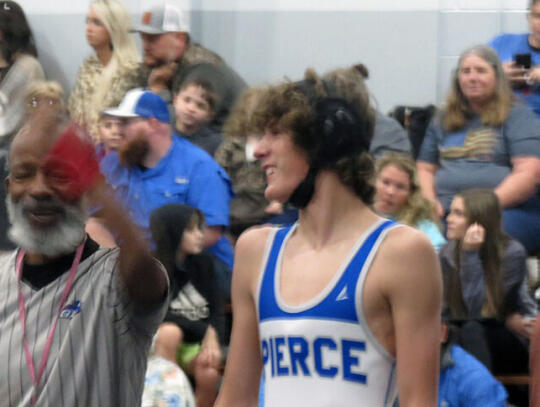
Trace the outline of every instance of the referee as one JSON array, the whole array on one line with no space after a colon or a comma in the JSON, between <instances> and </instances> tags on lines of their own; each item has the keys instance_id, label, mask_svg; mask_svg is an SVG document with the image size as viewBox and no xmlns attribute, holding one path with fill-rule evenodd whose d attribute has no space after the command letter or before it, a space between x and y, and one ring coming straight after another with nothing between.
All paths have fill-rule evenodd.
<instances>
[{"instance_id":1,"label":"referee","mask_svg":"<svg viewBox=\"0 0 540 407\"><path fill-rule=\"evenodd\" d=\"M3 406L140 406L148 350L154 333L166 310L167 277L161 265L153 259L147 246L122 209L108 195L100 177L92 146L81 138L75 128L63 126L46 111L41 111L15 136L8 159L9 173L6 182L8 195L6 201L10 222L9 237L19 248L0 256L0 364L3 373L0 379L0 399ZM89 204L102 206L104 214L118 235L119 248L109 249L101 248L85 234L85 223Z\"/></svg>"}]
</instances>

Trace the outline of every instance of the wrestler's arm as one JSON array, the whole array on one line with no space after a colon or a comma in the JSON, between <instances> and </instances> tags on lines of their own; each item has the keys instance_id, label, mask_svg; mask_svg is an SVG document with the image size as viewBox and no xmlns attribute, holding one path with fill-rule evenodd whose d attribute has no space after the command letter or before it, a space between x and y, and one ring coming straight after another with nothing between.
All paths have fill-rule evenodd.
<instances>
[{"instance_id":1,"label":"wrestler's arm","mask_svg":"<svg viewBox=\"0 0 540 407\"><path fill-rule=\"evenodd\" d=\"M223 383L216 402L215 407L258 407L258 392L262 366L258 330L258 321L254 297L265 244L269 229L267 228L249 230L240 236L236 244L235 262L233 274L232 291L233 325L230 345Z\"/></svg>"},{"instance_id":2,"label":"wrestler's arm","mask_svg":"<svg viewBox=\"0 0 540 407\"><path fill-rule=\"evenodd\" d=\"M397 363L398 387L400 406L435 406L437 401L437 389L439 373L439 361L441 330L440 321L442 290L442 281L439 261L427 237L420 232L409 228L400 227L392 231L388 237L387 242L381 249L381 257L385 259L384 284L392 312L394 328Z\"/></svg>"},{"instance_id":3,"label":"wrestler's arm","mask_svg":"<svg viewBox=\"0 0 540 407\"><path fill-rule=\"evenodd\" d=\"M118 203L105 184L101 183L90 191L91 200L101 207L100 215L111 230L116 234L118 245L120 249L119 262L119 268L120 274L132 300L143 305L153 305L163 300L168 288L167 278L160 265L153 257L148 244L145 240L142 233L130 219L124 207Z\"/></svg>"}]
</instances>

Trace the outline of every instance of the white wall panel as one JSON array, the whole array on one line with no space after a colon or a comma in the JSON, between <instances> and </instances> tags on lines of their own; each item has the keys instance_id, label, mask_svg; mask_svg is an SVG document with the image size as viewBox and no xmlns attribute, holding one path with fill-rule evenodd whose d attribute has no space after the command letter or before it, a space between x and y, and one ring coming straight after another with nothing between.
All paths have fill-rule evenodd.
<instances>
[{"instance_id":1,"label":"white wall panel","mask_svg":"<svg viewBox=\"0 0 540 407\"><path fill-rule=\"evenodd\" d=\"M306 67L311 66L321 72L339 66L346 66L362 60L372 72L368 84L383 111L387 111L396 104L423 104L439 102L445 93L450 70L455 65L455 57L467 46L487 41L500 32L523 32L527 29L526 14L527 0L233 0L167 0L179 5L190 13L193 38L222 55L250 84L273 82L286 76L295 79L301 77ZM69 90L73 83L77 69L84 58L92 52L86 43L84 35L84 20L89 0L20 0L28 16L36 37L41 60L49 77L58 80ZM143 10L163 0L122 0L131 12L134 21L138 21Z\"/></svg>"},{"instance_id":2,"label":"white wall panel","mask_svg":"<svg viewBox=\"0 0 540 407\"><path fill-rule=\"evenodd\" d=\"M440 0L440 10L452 10L456 11L471 10L499 10L502 4L502 0Z\"/></svg>"},{"instance_id":3,"label":"white wall panel","mask_svg":"<svg viewBox=\"0 0 540 407\"><path fill-rule=\"evenodd\" d=\"M453 56L458 55L466 48L475 44L487 42L500 31L500 13L496 12L460 12L442 12L440 15L440 31L439 44L441 56Z\"/></svg>"},{"instance_id":4,"label":"white wall panel","mask_svg":"<svg viewBox=\"0 0 540 407\"><path fill-rule=\"evenodd\" d=\"M528 6L529 1L527 0L502 0L502 5L504 10L526 10Z\"/></svg>"},{"instance_id":5,"label":"white wall panel","mask_svg":"<svg viewBox=\"0 0 540 407\"><path fill-rule=\"evenodd\" d=\"M516 33L527 32L528 30L527 13L524 11L517 11L513 12L501 13L501 32L512 32Z\"/></svg>"},{"instance_id":6,"label":"white wall panel","mask_svg":"<svg viewBox=\"0 0 540 407\"><path fill-rule=\"evenodd\" d=\"M406 11L437 10L439 6L439 0L409 0L405 1L401 0L192 0L192 6L194 10L231 11L338 11Z\"/></svg>"},{"instance_id":7,"label":"white wall panel","mask_svg":"<svg viewBox=\"0 0 540 407\"><path fill-rule=\"evenodd\" d=\"M454 70L456 69L458 60L458 56L452 56L448 57L444 57L440 58L439 63L439 68L437 80L437 100L441 103L445 100L452 78Z\"/></svg>"}]
</instances>

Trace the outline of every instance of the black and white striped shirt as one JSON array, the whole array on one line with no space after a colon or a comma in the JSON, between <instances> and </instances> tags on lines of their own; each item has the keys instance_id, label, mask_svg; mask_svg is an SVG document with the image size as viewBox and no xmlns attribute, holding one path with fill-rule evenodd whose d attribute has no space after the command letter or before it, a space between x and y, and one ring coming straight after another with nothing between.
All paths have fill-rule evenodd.
<instances>
[{"instance_id":1,"label":"black and white striped shirt","mask_svg":"<svg viewBox=\"0 0 540 407\"><path fill-rule=\"evenodd\" d=\"M118 249L100 249L81 262L65 305L60 315L54 335L47 364L38 389L36 406L74 407L139 406L141 399L147 356L152 337L163 318L166 308L166 300L152 309L143 309L130 301L118 271ZM8 406L31 406L33 386L24 354L21 323L19 316L17 279L15 267L16 251L0 256L0 404ZM69 273L64 273L40 289L36 289L23 280L20 284L25 301L27 316L26 326L28 345L38 371L49 330L57 314L60 301Z\"/></svg>"}]
</instances>

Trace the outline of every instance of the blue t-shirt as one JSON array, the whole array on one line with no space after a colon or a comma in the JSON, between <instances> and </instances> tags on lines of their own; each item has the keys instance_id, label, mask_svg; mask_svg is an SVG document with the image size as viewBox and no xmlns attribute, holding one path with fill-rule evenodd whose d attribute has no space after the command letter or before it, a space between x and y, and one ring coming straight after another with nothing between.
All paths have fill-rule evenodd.
<instances>
[{"instance_id":1,"label":"blue t-shirt","mask_svg":"<svg viewBox=\"0 0 540 407\"><path fill-rule=\"evenodd\" d=\"M204 212L207 226L229 226L229 204L234 195L229 177L213 158L203 150L181 137L173 136L171 148L155 167L146 169L139 167L125 167L121 165L116 151L104 157L100 165L108 183L115 191L118 198L127 208L130 216L144 231L148 239L150 239L149 221L152 211L169 203L178 203L192 206ZM231 269L233 264L233 253L231 245L223 235L209 250Z\"/></svg>"},{"instance_id":2,"label":"blue t-shirt","mask_svg":"<svg viewBox=\"0 0 540 407\"><path fill-rule=\"evenodd\" d=\"M484 188L495 189L512 171L511 158L521 156L529 156L540 157L540 123L530 109L518 100L511 108L507 119L502 125L495 127L483 125L479 116L472 117L467 123L464 129L451 132L443 130L441 123L441 117L434 118L428 128L417 160L441 166L435 174L435 188L437 197L447 211L454 195L466 189L475 188Z\"/></svg>"},{"instance_id":3,"label":"blue t-shirt","mask_svg":"<svg viewBox=\"0 0 540 407\"><path fill-rule=\"evenodd\" d=\"M540 49L532 47L529 43L529 34L503 34L496 37L492 40L488 44L496 51L502 63L515 60L514 56L517 54L531 54L531 58L532 66L540 65ZM536 83L531 86L527 85L521 88L514 90L515 94L525 101L526 104L534 111L538 118L540 118L540 84Z\"/></svg>"}]
</instances>

